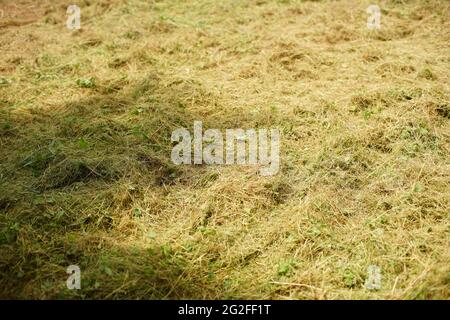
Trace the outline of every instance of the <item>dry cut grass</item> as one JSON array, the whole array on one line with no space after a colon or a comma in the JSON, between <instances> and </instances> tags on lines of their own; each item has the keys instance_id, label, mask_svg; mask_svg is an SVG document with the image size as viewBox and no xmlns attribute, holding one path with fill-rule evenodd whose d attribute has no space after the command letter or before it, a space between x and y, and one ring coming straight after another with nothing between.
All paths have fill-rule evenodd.
<instances>
[{"instance_id":1,"label":"dry cut grass","mask_svg":"<svg viewBox=\"0 0 450 320\"><path fill-rule=\"evenodd\" d=\"M449 240L450 148L449 1L378 1L382 11L382 30L367 30L365 10L372 1L214 0L168 1L80 0L82 30L70 31L65 28L67 1L0 1L4 14L0 22L0 298L171 299L184 298L337 299L446 299L450 298ZM237 166L174 166L170 159L170 134L176 127L192 128L194 119L203 121L205 128L281 128L281 173L272 177L260 177L257 168ZM82 290L67 290L65 269L72 264L81 266ZM369 292L364 285L370 264L382 268L382 289Z\"/></svg>"}]
</instances>

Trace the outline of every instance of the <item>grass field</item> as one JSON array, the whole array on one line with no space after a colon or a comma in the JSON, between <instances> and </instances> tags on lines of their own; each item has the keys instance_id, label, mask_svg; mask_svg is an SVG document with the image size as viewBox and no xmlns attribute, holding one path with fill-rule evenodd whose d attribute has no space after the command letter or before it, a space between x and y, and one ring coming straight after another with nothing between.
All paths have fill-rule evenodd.
<instances>
[{"instance_id":1,"label":"grass field","mask_svg":"<svg viewBox=\"0 0 450 320\"><path fill-rule=\"evenodd\" d=\"M450 299L450 2L445 0L347 1L250 0L216 1L142 0L56 1L0 1L0 298L41 299L183 299ZM279 128L281 132L281 167L278 175L265 177L253 166L174 165L171 160L171 131L180 127L191 128L197 119L207 128ZM66 7L74 2L81 8L81 30L66 29ZM368 30L366 8L373 3L381 7L381 30ZM66 267L77 264L81 270L81 290L68 290ZM382 277L380 290L369 290L364 286L371 264L380 268Z\"/></svg>"}]
</instances>

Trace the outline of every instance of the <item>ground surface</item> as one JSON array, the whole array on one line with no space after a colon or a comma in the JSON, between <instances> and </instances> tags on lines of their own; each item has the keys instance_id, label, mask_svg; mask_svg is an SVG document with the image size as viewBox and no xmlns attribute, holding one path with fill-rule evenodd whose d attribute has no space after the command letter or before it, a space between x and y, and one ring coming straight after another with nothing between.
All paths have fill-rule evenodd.
<instances>
[{"instance_id":1,"label":"ground surface","mask_svg":"<svg viewBox=\"0 0 450 320\"><path fill-rule=\"evenodd\" d=\"M178 298L371 299L450 298L450 185L450 78L450 5L448 1L294 1L244 0L146 1L80 1L82 30L70 32L65 25L68 1L0 1L0 298ZM174 166L170 159L170 134L176 127L192 128L194 119L203 121L205 128L281 128L281 171L274 177L261 177L255 167L229 166ZM82 274L81 291L66 289L66 267L79 264ZM381 30L367 30L367 6L375 2L382 8ZM364 287L370 264L381 268L382 288L371 292Z\"/></svg>"}]
</instances>

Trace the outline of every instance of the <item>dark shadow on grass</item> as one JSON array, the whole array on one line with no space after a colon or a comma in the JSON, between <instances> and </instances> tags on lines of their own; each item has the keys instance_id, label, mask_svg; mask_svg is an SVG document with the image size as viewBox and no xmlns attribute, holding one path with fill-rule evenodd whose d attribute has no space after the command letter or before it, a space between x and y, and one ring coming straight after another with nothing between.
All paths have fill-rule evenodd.
<instances>
[{"instance_id":1,"label":"dark shadow on grass","mask_svg":"<svg viewBox=\"0 0 450 320\"><path fill-rule=\"evenodd\" d=\"M6 122L11 125L2 132L5 154L1 168L0 205L4 213L0 218L0 296L4 298L74 297L89 298L169 298L198 296L198 281L191 283L183 276L183 261L177 254L160 246L143 249L122 247L119 240L108 249L98 249L98 243L78 239L96 238L97 232L108 232L108 237L120 236L124 232L115 229L113 212L130 212L134 200L150 190L165 192L168 187L186 183L192 175L202 172L203 166L177 167L171 161L171 132L178 127L191 128L194 120L202 117L191 113L176 96L189 94L161 88L157 76L149 76L129 90L103 87L90 89L90 96L50 111L34 109L27 118L9 115ZM66 291L64 268L71 264L78 264L86 271L84 279L86 289L76 293ZM106 257L109 262L103 264L99 262ZM129 281L122 291L120 286Z\"/></svg>"}]
</instances>

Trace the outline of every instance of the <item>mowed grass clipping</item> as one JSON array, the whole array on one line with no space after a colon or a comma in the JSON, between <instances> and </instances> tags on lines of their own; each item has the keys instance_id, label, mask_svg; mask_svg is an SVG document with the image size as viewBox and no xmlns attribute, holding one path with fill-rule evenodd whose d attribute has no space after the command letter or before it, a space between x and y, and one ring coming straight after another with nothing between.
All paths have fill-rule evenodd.
<instances>
[{"instance_id":1,"label":"mowed grass clipping","mask_svg":"<svg viewBox=\"0 0 450 320\"><path fill-rule=\"evenodd\" d=\"M82 30L70 31L65 26L68 1L0 2L5 15L0 21L0 298L166 299L195 298L270 299L450 299L450 125L450 3L444 0L381 1L381 30L368 30L366 9L374 1L176 0L152 1L79 0ZM192 130L194 120L202 121L204 128L281 128L281 169L277 176L262 177L255 166L174 166L170 160L172 130L183 126ZM66 289L66 267L75 264L81 268L81 290ZM364 285L371 265L380 267L382 278L380 290L367 290Z\"/></svg>"}]
</instances>

